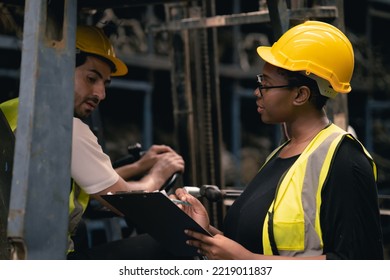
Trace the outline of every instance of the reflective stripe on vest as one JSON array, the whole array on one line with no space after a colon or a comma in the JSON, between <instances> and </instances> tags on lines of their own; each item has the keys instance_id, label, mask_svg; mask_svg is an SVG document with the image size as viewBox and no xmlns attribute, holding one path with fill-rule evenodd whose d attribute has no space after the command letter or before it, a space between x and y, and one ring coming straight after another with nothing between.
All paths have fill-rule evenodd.
<instances>
[{"instance_id":1,"label":"reflective stripe on vest","mask_svg":"<svg viewBox=\"0 0 390 280\"><path fill-rule=\"evenodd\" d=\"M82 218L82 216L88 204L90 196L86 193L72 180L72 189L70 194L69 203L69 215L68 238L68 252L74 251L74 245L71 236L75 234L78 225Z\"/></svg>"},{"instance_id":2,"label":"reflective stripe on vest","mask_svg":"<svg viewBox=\"0 0 390 280\"><path fill-rule=\"evenodd\" d=\"M0 108L3 112L14 134L17 126L18 102L20 100L17 98L13 99L12 99L0 104Z\"/></svg>"},{"instance_id":3,"label":"reflective stripe on vest","mask_svg":"<svg viewBox=\"0 0 390 280\"><path fill-rule=\"evenodd\" d=\"M343 138L347 136L358 142L354 137L335 125L331 124L317 135L309 144L296 161L280 180L275 197L268 211L273 215L273 226L272 230L274 237L276 247L280 255L289 256L308 256L321 255L323 252L323 245L321 228L319 219L321 202L321 191L330 169L333 158ZM268 225L269 221L269 215L267 215L263 225L263 247L265 255L273 255L270 239ZM371 161L375 178L376 176L376 167L370 155L362 146L363 151ZM276 155L285 144L273 151L267 161Z\"/></svg>"}]
</instances>

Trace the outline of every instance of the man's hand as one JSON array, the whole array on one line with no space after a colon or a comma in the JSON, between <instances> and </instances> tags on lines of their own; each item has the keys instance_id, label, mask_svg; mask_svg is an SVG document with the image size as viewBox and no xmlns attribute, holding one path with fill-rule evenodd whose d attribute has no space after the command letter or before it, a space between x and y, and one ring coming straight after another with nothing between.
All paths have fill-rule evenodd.
<instances>
[{"instance_id":1,"label":"man's hand","mask_svg":"<svg viewBox=\"0 0 390 280\"><path fill-rule=\"evenodd\" d=\"M158 155L158 158L154 166L150 169L149 176L152 176L156 182L161 182L161 185L156 186L156 190L159 190L163 185L173 174L178 173L184 173L184 164L185 166L184 160L182 157L172 150L171 152L167 152Z\"/></svg>"},{"instance_id":2,"label":"man's hand","mask_svg":"<svg viewBox=\"0 0 390 280\"><path fill-rule=\"evenodd\" d=\"M176 153L173 149L168 146L164 145L152 145L136 163L139 167L140 172L146 173L147 172L160 160L165 153Z\"/></svg>"}]
</instances>

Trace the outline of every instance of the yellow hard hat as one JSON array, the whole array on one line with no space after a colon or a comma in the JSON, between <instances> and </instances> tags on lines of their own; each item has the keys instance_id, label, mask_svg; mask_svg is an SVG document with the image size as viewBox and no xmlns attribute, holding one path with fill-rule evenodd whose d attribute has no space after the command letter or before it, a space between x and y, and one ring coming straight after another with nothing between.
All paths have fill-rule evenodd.
<instances>
[{"instance_id":1,"label":"yellow hard hat","mask_svg":"<svg viewBox=\"0 0 390 280\"><path fill-rule=\"evenodd\" d=\"M257 48L258 55L264 60L272 65L292 71L305 71L306 75L313 74L328 81L336 92L343 93L347 93L351 91L350 81L352 77L354 66L354 54L352 46L347 37L338 29L330 24L318 21L306 21L304 23L294 26L281 36L278 41L274 43L272 47L261 46Z\"/></svg>"},{"instance_id":2,"label":"yellow hard hat","mask_svg":"<svg viewBox=\"0 0 390 280\"><path fill-rule=\"evenodd\" d=\"M84 52L100 56L110 61L114 64L116 69L111 75L114 76L122 76L127 74L128 70L127 66L121 60L116 57L114 49L112 45L102 29L94 26L78 26L76 36L76 48L83 52Z\"/></svg>"}]
</instances>

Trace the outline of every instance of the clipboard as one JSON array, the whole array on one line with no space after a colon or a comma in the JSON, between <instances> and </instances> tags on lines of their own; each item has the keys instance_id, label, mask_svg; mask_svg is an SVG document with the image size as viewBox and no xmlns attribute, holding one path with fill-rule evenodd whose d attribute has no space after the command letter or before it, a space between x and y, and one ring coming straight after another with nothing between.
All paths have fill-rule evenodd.
<instances>
[{"instance_id":1,"label":"clipboard","mask_svg":"<svg viewBox=\"0 0 390 280\"><path fill-rule=\"evenodd\" d=\"M101 197L122 213L137 226L149 234L167 250L176 256L187 257L200 256L197 252L196 248L186 244L186 240L191 238L184 233L184 229L189 229L211 236L213 236L202 227L181 209L164 194L160 192L127 192L104 195Z\"/></svg>"}]
</instances>

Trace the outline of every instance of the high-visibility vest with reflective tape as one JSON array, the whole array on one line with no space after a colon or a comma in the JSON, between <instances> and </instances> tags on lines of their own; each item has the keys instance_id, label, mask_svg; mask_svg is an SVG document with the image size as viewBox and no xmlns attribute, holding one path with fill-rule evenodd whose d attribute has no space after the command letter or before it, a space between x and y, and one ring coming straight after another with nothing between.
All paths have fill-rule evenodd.
<instances>
[{"instance_id":1,"label":"high-visibility vest with reflective tape","mask_svg":"<svg viewBox=\"0 0 390 280\"><path fill-rule=\"evenodd\" d=\"M331 168L332 160L343 138L348 137L359 143L363 151L371 162L375 179L377 178L377 173L376 166L371 156L361 143L350 134L333 124L331 124L321 131L310 143L294 163L281 178L273 201L263 224L263 234L262 238L264 254L269 255L276 254L275 247L278 254L286 256L310 256L321 255L323 252L323 244L320 220L321 192L329 172ZM271 153L263 166L281 150L288 142L286 142Z\"/></svg>"}]
</instances>

